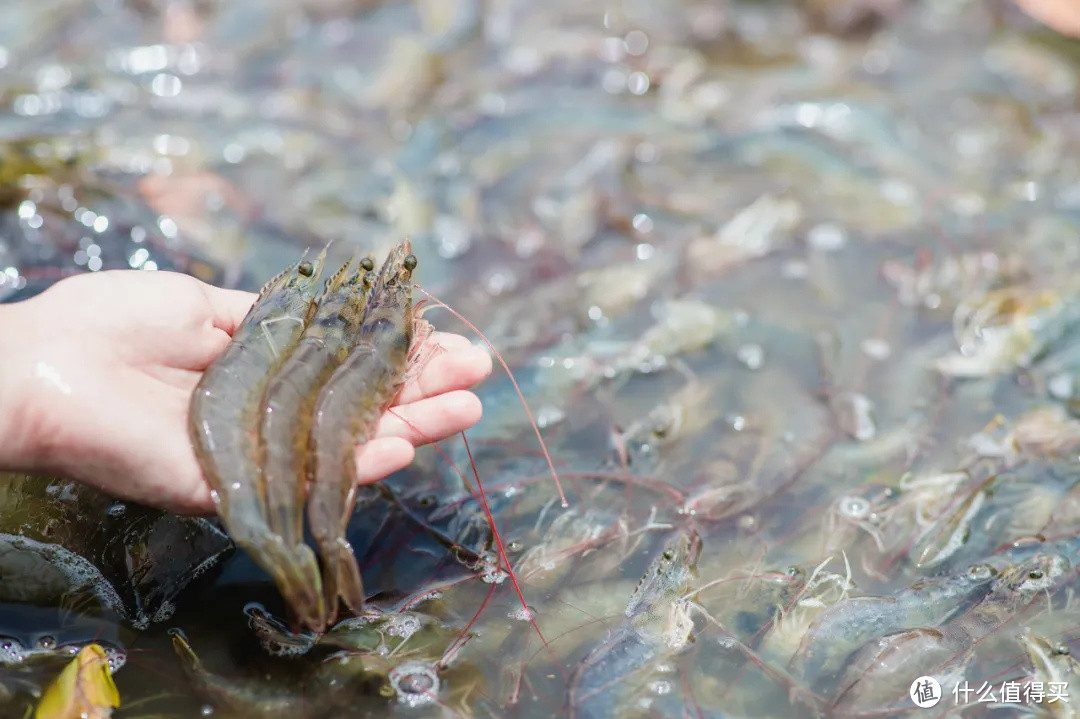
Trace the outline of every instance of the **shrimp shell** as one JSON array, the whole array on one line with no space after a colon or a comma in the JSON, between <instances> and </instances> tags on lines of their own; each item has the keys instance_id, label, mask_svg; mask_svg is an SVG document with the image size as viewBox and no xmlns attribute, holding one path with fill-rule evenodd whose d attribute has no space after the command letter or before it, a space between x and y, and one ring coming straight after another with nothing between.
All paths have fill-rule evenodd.
<instances>
[{"instance_id":1,"label":"shrimp shell","mask_svg":"<svg viewBox=\"0 0 1080 719\"><path fill-rule=\"evenodd\" d=\"M353 612L362 609L364 600L363 584L356 558L344 534L356 500L355 446L373 438L379 420L395 399L404 381L414 335L411 274L417 263L406 240L391 252L380 270L360 331L359 341L344 363L336 370L318 397L310 439L313 463L307 511L309 524L324 564L323 584L330 620L336 618L337 600L339 595Z\"/></svg>"}]
</instances>

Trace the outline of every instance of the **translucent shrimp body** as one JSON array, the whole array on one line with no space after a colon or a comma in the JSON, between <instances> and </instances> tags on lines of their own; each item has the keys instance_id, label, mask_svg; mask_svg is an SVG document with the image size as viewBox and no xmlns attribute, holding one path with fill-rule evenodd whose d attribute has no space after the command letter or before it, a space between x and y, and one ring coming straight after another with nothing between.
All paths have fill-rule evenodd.
<instances>
[{"instance_id":1,"label":"translucent shrimp body","mask_svg":"<svg viewBox=\"0 0 1080 719\"><path fill-rule=\"evenodd\" d=\"M262 403L268 379L285 361L301 336L310 317L325 257L325 249L314 261L302 260L267 283L262 289L254 305L234 333L231 343L224 352L204 373L194 392L189 414L189 430L200 465L209 484L218 512L234 541L250 553L259 565L270 573L279 587L293 586L300 579L285 575L284 544L270 530L266 521L266 489L259 463L257 433L262 413Z\"/></svg>"},{"instance_id":2,"label":"translucent shrimp body","mask_svg":"<svg viewBox=\"0 0 1080 719\"><path fill-rule=\"evenodd\" d=\"M325 613L318 565L314 554L303 540L303 510L307 493L308 469L308 440L318 392L346 357L356 340L374 279L372 259L364 258L350 275L351 260L328 279L313 315L295 349L267 385L260 431L260 460L267 488L267 519L270 531L281 537L291 562L287 575L302 578L302 583L281 588L290 605L315 631L321 631Z\"/></svg>"},{"instance_id":3,"label":"translucent shrimp body","mask_svg":"<svg viewBox=\"0 0 1080 719\"><path fill-rule=\"evenodd\" d=\"M337 601L339 595L353 612L361 610L364 600L363 584L355 555L344 534L355 502L355 446L372 438L380 418L393 402L404 381L414 337L411 274L417 263L407 240L390 253L379 272L360 330L359 340L353 350L325 385L317 400L310 438L312 454L311 481L307 508L309 524L323 561L323 586L330 622L336 617Z\"/></svg>"}]
</instances>

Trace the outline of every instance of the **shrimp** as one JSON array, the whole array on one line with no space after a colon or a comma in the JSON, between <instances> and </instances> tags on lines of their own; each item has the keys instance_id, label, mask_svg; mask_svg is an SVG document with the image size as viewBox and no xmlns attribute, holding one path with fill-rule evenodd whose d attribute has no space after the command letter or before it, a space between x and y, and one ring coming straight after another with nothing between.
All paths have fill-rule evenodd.
<instances>
[{"instance_id":1,"label":"shrimp","mask_svg":"<svg viewBox=\"0 0 1080 719\"><path fill-rule=\"evenodd\" d=\"M878 637L919 625L937 627L989 592L997 573L988 565L973 565L964 572L920 581L890 597L852 597L834 605L821 614L809 628L788 668L812 687L822 687L841 670L846 659L861 646Z\"/></svg>"},{"instance_id":2,"label":"shrimp","mask_svg":"<svg viewBox=\"0 0 1080 719\"><path fill-rule=\"evenodd\" d=\"M355 612L362 609L364 600L362 579L355 555L344 534L356 499L355 446L372 438L379 420L395 399L404 381L420 321L414 322L411 275L417 263L406 240L391 252L381 268L369 301L356 346L342 365L335 371L318 396L310 439L313 456L308 508L308 521L324 564L323 585L330 621L336 618L338 596Z\"/></svg>"},{"instance_id":3,"label":"shrimp","mask_svg":"<svg viewBox=\"0 0 1080 719\"><path fill-rule=\"evenodd\" d=\"M689 641L693 624L684 613L687 606L687 593L697 577L697 562L703 543L695 531L680 532L648 567L627 603L624 620L603 643L593 649L578 665L571 680L568 699L568 713L575 717L613 716L614 703L632 689L629 685L632 676L646 667L657 656L677 651Z\"/></svg>"},{"instance_id":4,"label":"shrimp","mask_svg":"<svg viewBox=\"0 0 1080 719\"><path fill-rule=\"evenodd\" d=\"M269 281L262 289L252 308L233 334L232 342L223 353L204 373L194 392L189 413L189 430L199 462L212 491L211 495L221 518L235 542L249 552L258 564L270 573L278 587L287 592L303 583L303 577L287 575L291 569L283 542L271 532L266 521L266 489L259 464L257 435L266 385L273 372L284 363L292 347L297 343L313 311L315 294L326 253L325 248L314 261L302 260Z\"/></svg>"},{"instance_id":5,"label":"shrimp","mask_svg":"<svg viewBox=\"0 0 1080 719\"><path fill-rule=\"evenodd\" d=\"M281 588L291 607L316 631L321 631L325 610L318 567L314 553L303 541L303 511L307 490L308 439L318 391L346 357L357 337L374 278L372 259L364 258L349 276L350 260L327 280L314 313L296 348L267 385L260 435L260 465L265 475L268 525L271 532L281 537L286 551L292 554L292 568L288 575L302 577L303 581Z\"/></svg>"},{"instance_id":6,"label":"shrimp","mask_svg":"<svg viewBox=\"0 0 1080 719\"><path fill-rule=\"evenodd\" d=\"M304 692L301 686L295 686L235 680L214 674L207 670L182 631L173 628L170 633L173 648L188 681L199 696L212 702L214 707L225 712L227 716L254 717L273 719L284 715L297 717L310 716L312 711L319 708L315 703L319 698Z\"/></svg>"}]
</instances>

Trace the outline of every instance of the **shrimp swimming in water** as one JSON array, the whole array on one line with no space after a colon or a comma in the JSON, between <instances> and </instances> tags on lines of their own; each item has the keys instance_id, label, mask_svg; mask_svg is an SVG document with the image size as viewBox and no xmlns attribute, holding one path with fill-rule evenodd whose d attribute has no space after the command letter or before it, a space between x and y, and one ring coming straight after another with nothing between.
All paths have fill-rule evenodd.
<instances>
[{"instance_id":1,"label":"shrimp swimming in water","mask_svg":"<svg viewBox=\"0 0 1080 719\"><path fill-rule=\"evenodd\" d=\"M301 336L314 308L314 300L326 253L325 248L314 261L303 259L268 282L233 335L232 342L218 359L207 368L194 392L189 413L189 430L200 465L212 490L212 496L220 516L233 539L253 556L257 563L272 575L279 588L297 586L303 578L286 576L291 567L281 538L272 533L267 524L266 489L259 464L258 435L265 391L269 379L284 362Z\"/></svg>"},{"instance_id":2,"label":"shrimp swimming in water","mask_svg":"<svg viewBox=\"0 0 1080 719\"><path fill-rule=\"evenodd\" d=\"M393 402L403 384L413 351L430 329L426 322L414 318L411 277L417 263L409 242L405 241L392 250L380 270L360 330L359 340L353 350L325 385L317 400L310 438L312 466L308 506L309 524L323 561L323 585L330 622L336 617L339 595L353 612L363 608L364 596L362 580L355 555L344 534L356 499L356 479L355 447L373 438L380 418Z\"/></svg>"},{"instance_id":3,"label":"shrimp swimming in water","mask_svg":"<svg viewBox=\"0 0 1080 719\"><path fill-rule=\"evenodd\" d=\"M286 549L293 554L295 566L290 576L302 576L305 581L282 589L287 601L314 631L322 631L325 612L319 570L314 553L303 541L303 510L307 494L308 468L308 440L318 392L348 355L357 338L375 277L371 258L364 258L349 275L351 260L327 280L314 313L294 351L268 383L260 435L260 463L264 472L267 491L267 517L270 530L281 537Z\"/></svg>"}]
</instances>

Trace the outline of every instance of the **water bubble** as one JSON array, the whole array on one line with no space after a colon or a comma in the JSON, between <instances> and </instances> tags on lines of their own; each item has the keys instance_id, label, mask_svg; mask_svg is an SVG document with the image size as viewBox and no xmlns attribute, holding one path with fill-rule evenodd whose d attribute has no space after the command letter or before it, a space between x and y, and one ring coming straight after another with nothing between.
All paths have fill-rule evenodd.
<instances>
[{"instance_id":1,"label":"water bubble","mask_svg":"<svg viewBox=\"0 0 1080 719\"><path fill-rule=\"evenodd\" d=\"M142 247L136 250L129 258L129 266L134 269L138 269L149 259L150 253L146 248Z\"/></svg>"},{"instance_id":2,"label":"water bubble","mask_svg":"<svg viewBox=\"0 0 1080 719\"><path fill-rule=\"evenodd\" d=\"M835 251L840 249L847 243L847 236L843 227L834 223L822 223L810 229L807 235L807 242L812 249L823 251Z\"/></svg>"},{"instance_id":3,"label":"water bubble","mask_svg":"<svg viewBox=\"0 0 1080 719\"><path fill-rule=\"evenodd\" d=\"M623 41L626 53L632 56L639 56L645 53L649 44L649 39L647 34L640 30L633 30L627 33Z\"/></svg>"},{"instance_id":4,"label":"water bubble","mask_svg":"<svg viewBox=\"0 0 1080 719\"><path fill-rule=\"evenodd\" d=\"M159 73L152 79L150 87L152 93L160 97L175 97L182 91L182 82L179 77L168 73Z\"/></svg>"},{"instance_id":5,"label":"water bubble","mask_svg":"<svg viewBox=\"0 0 1080 719\"><path fill-rule=\"evenodd\" d=\"M492 296L497 296L515 288L518 283L518 279L516 275L512 270L506 269L499 269L494 271L489 275L484 283L487 290Z\"/></svg>"},{"instance_id":6,"label":"water bubble","mask_svg":"<svg viewBox=\"0 0 1080 719\"><path fill-rule=\"evenodd\" d=\"M889 357L891 353L891 346L887 341L877 338L868 338L862 341L860 347L864 354L876 360L883 360Z\"/></svg>"},{"instance_id":7,"label":"water bubble","mask_svg":"<svg viewBox=\"0 0 1080 719\"><path fill-rule=\"evenodd\" d=\"M439 688L439 680L433 666L425 663L409 661L394 668L389 675L390 684L400 702L410 707L425 705L435 701Z\"/></svg>"},{"instance_id":8,"label":"water bubble","mask_svg":"<svg viewBox=\"0 0 1080 719\"><path fill-rule=\"evenodd\" d=\"M127 656L125 651L112 647L106 647L104 648L110 673L114 673L120 669L126 664Z\"/></svg>"},{"instance_id":9,"label":"water bubble","mask_svg":"<svg viewBox=\"0 0 1080 719\"><path fill-rule=\"evenodd\" d=\"M246 150L242 145L235 143L229 143L223 150L223 157L225 161L231 164L237 164L243 161L246 155Z\"/></svg>"},{"instance_id":10,"label":"water bubble","mask_svg":"<svg viewBox=\"0 0 1080 719\"><path fill-rule=\"evenodd\" d=\"M418 616L411 614L400 614L394 616L388 624L387 632L392 636L399 636L406 640L421 628L422 622Z\"/></svg>"},{"instance_id":11,"label":"water bubble","mask_svg":"<svg viewBox=\"0 0 1080 719\"><path fill-rule=\"evenodd\" d=\"M0 644L0 664L18 664L24 660L26 653L24 647L17 641L6 637Z\"/></svg>"},{"instance_id":12,"label":"water bubble","mask_svg":"<svg viewBox=\"0 0 1080 719\"><path fill-rule=\"evenodd\" d=\"M213 706L208 704L204 704L200 709L200 714L203 716L211 716L214 712Z\"/></svg>"},{"instance_id":13,"label":"water bubble","mask_svg":"<svg viewBox=\"0 0 1080 719\"><path fill-rule=\"evenodd\" d=\"M603 76L601 83L602 89L610 94L618 94L622 92L626 89L627 81L627 74L622 68L610 68Z\"/></svg>"},{"instance_id":14,"label":"water bubble","mask_svg":"<svg viewBox=\"0 0 1080 719\"><path fill-rule=\"evenodd\" d=\"M549 405L542 405L537 409L535 418L538 426L543 429L562 421L566 416L565 412L561 409L557 407Z\"/></svg>"},{"instance_id":15,"label":"water bubble","mask_svg":"<svg viewBox=\"0 0 1080 719\"><path fill-rule=\"evenodd\" d=\"M509 576L506 572L500 569L491 567L487 569L481 576L481 580L485 583L499 585Z\"/></svg>"},{"instance_id":16,"label":"water bubble","mask_svg":"<svg viewBox=\"0 0 1080 719\"><path fill-rule=\"evenodd\" d=\"M764 361L764 350L762 346L757 344L747 344L740 347L737 351L736 356L739 362L752 371L760 369Z\"/></svg>"},{"instance_id":17,"label":"water bubble","mask_svg":"<svg viewBox=\"0 0 1080 719\"><path fill-rule=\"evenodd\" d=\"M535 616L535 608L518 606L506 614L509 618L521 621L532 621Z\"/></svg>"},{"instance_id":18,"label":"water bubble","mask_svg":"<svg viewBox=\"0 0 1080 719\"><path fill-rule=\"evenodd\" d=\"M163 601L162 602L150 620L156 623L167 621L175 612L176 607L171 601Z\"/></svg>"},{"instance_id":19,"label":"water bubble","mask_svg":"<svg viewBox=\"0 0 1080 719\"><path fill-rule=\"evenodd\" d=\"M172 218L163 215L159 218L158 223L159 228L164 236L171 239L175 238L178 233L178 227L176 222Z\"/></svg>"},{"instance_id":20,"label":"water bubble","mask_svg":"<svg viewBox=\"0 0 1080 719\"><path fill-rule=\"evenodd\" d=\"M1047 389L1050 396L1055 399L1061 401L1071 399L1075 390L1075 379L1069 372L1061 372L1055 374L1048 379L1047 384Z\"/></svg>"},{"instance_id":21,"label":"water bubble","mask_svg":"<svg viewBox=\"0 0 1080 719\"><path fill-rule=\"evenodd\" d=\"M538 72L543 66L543 56L536 48L521 46L516 46L509 49L508 53L504 59L504 65L513 73L524 76L532 75Z\"/></svg>"},{"instance_id":22,"label":"water bubble","mask_svg":"<svg viewBox=\"0 0 1080 719\"><path fill-rule=\"evenodd\" d=\"M44 103L39 95L21 95L15 98L13 105L14 112L18 115L27 116L34 116L42 114L44 110Z\"/></svg>"},{"instance_id":23,"label":"water bubble","mask_svg":"<svg viewBox=\"0 0 1080 719\"><path fill-rule=\"evenodd\" d=\"M637 71L630 74L626 81L627 88L633 95L644 95L648 90L650 86L650 78L645 72Z\"/></svg>"},{"instance_id":24,"label":"water bubble","mask_svg":"<svg viewBox=\"0 0 1080 719\"><path fill-rule=\"evenodd\" d=\"M838 510L841 515L854 519L861 519L867 517L870 512L870 504L868 500L862 497L854 496L845 496L838 499Z\"/></svg>"},{"instance_id":25,"label":"water bubble","mask_svg":"<svg viewBox=\"0 0 1080 719\"><path fill-rule=\"evenodd\" d=\"M644 213L637 213L632 220L632 227L638 232L644 234L651 232L654 227L654 223L651 217Z\"/></svg>"},{"instance_id":26,"label":"water bubble","mask_svg":"<svg viewBox=\"0 0 1080 719\"><path fill-rule=\"evenodd\" d=\"M603 40L600 52L600 58L607 62L618 62L622 60L626 51L625 41L615 37L608 37Z\"/></svg>"},{"instance_id":27,"label":"water bubble","mask_svg":"<svg viewBox=\"0 0 1080 719\"><path fill-rule=\"evenodd\" d=\"M781 267L781 275L787 279L805 279L809 274L809 265L805 262L801 260L791 260L784 263Z\"/></svg>"},{"instance_id":28,"label":"water bubble","mask_svg":"<svg viewBox=\"0 0 1080 719\"><path fill-rule=\"evenodd\" d=\"M905 181L893 178L889 178L881 182L879 187L882 196L892 204L899 206L913 206L917 198L917 193L914 187Z\"/></svg>"},{"instance_id":29,"label":"water bubble","mask_svg":"<svg viewBox=\"0 0 1080 719\"><path fill-rule=\"evenodd\" d=\"M438 239L437 250L440 256L449 259L458 257L468 251L472 241L471 234L466 224L452 215L439 214L435 219L433 225L433 230Z\"/></svg>"}]
</instances>

